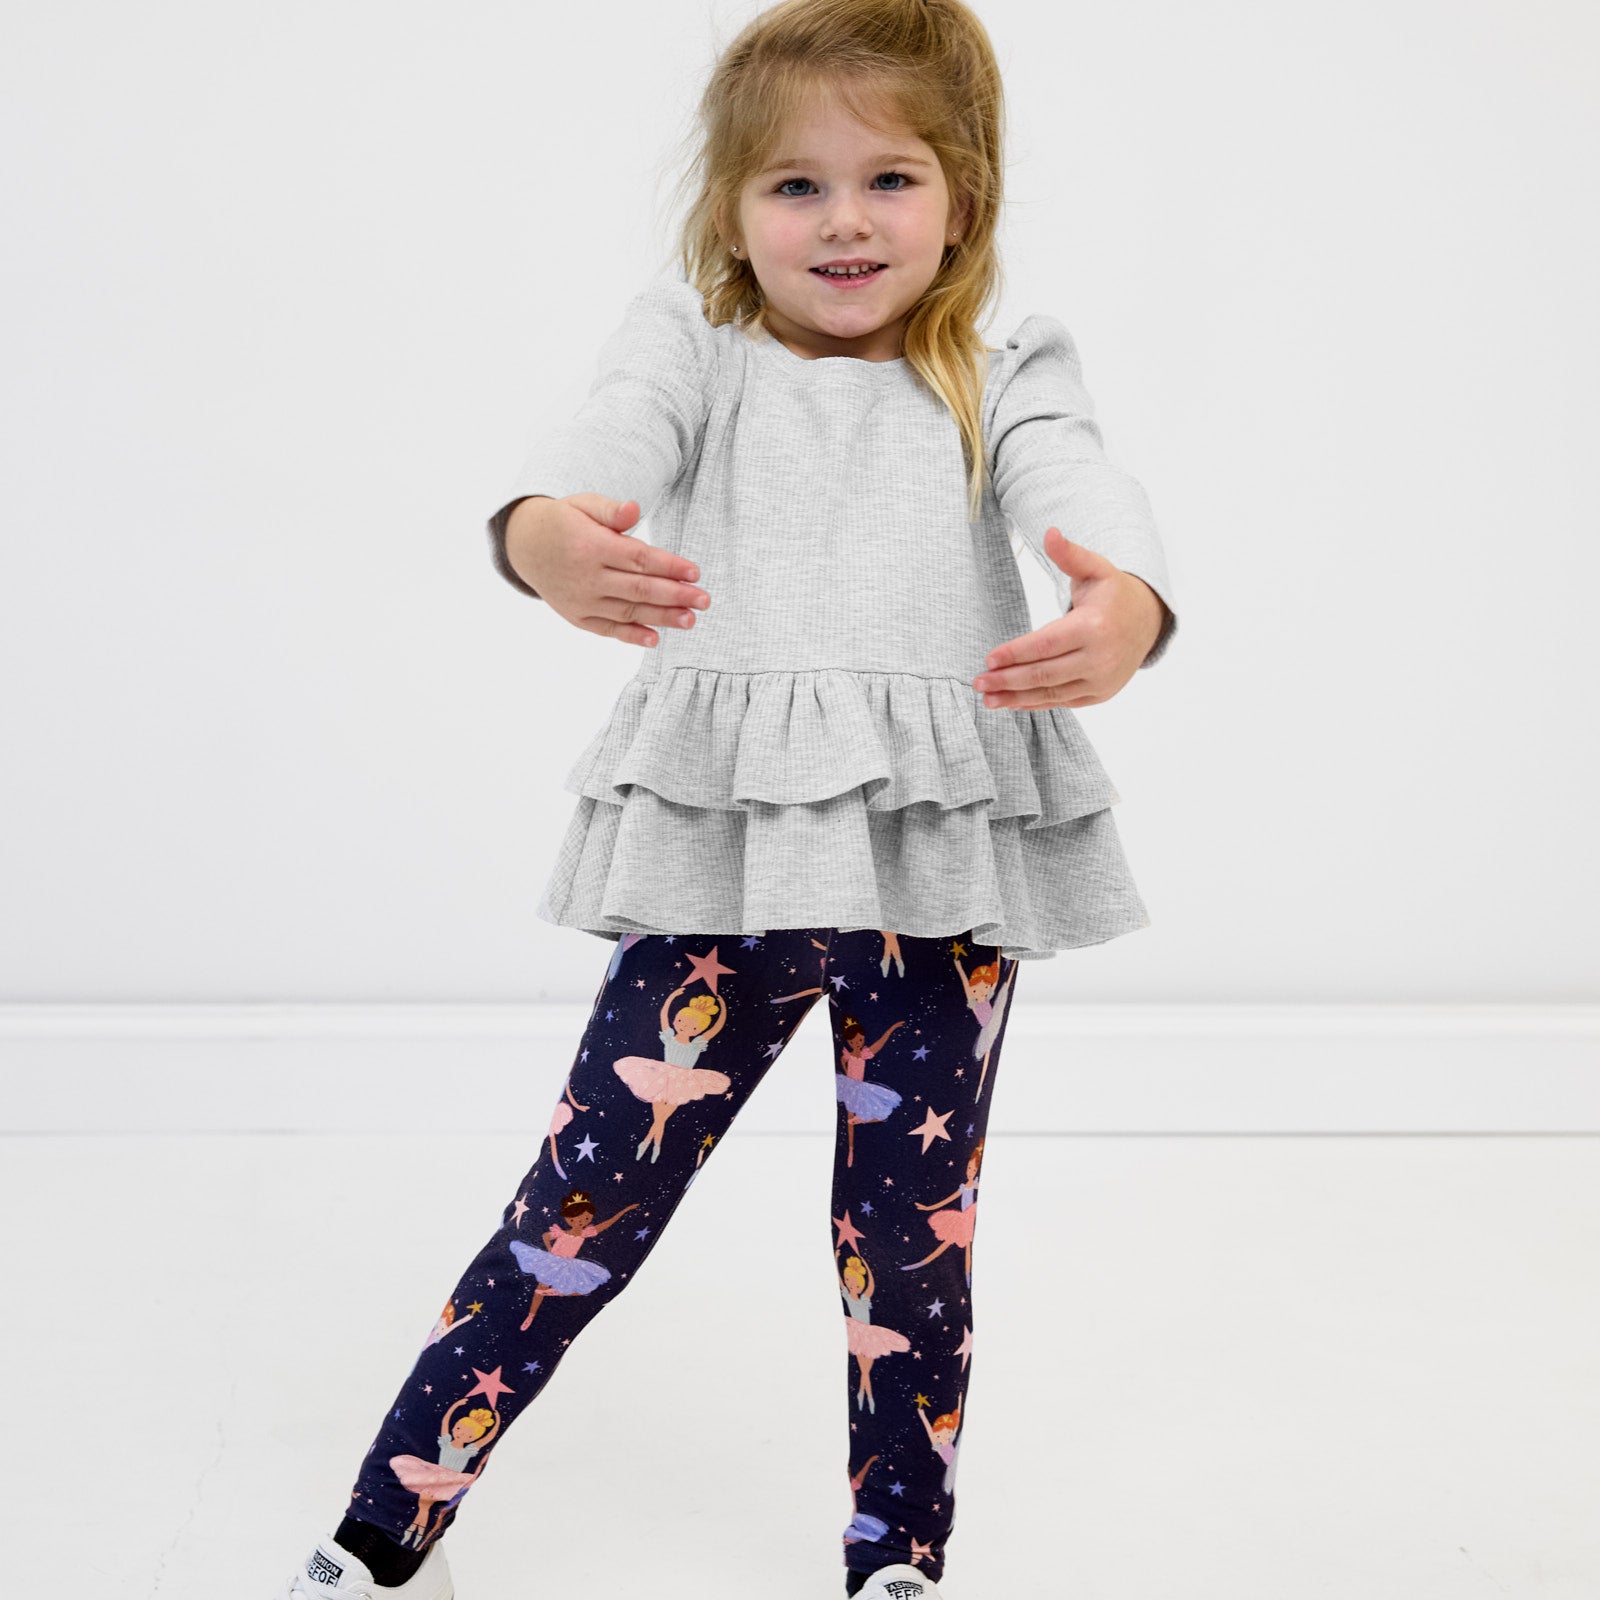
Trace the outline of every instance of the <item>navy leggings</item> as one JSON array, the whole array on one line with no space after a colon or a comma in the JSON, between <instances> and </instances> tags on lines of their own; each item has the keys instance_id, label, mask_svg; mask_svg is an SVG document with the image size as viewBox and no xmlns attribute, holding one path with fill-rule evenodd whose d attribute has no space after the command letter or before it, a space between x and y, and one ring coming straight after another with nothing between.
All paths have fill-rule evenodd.
<instances>
[{"instance_id":1,"label":"navy leggings","mask_svg":"<svg viewBox=\"0 0 1600 1600\"><path fill-rule=\"evenodd\" d=\"M419 1549L440 1538L507 1427L540 1391L583 1326L634 1278L702 1165L819 996L827 995L834 1047L837 1140L830 1214L847 1354L848 1458L854 1513L843 1533L844 1565L862 1572L909 1561L938 1582L954 1514L954 1486L973 1336L972 1245L985 1129L1018 961L962 936L923 937L811 927L748 935L626 935L618 941L538 1156L503 1209L501 1224L463 1272L365 1458L346 1514Z\"/></svg>"}]
</instances>

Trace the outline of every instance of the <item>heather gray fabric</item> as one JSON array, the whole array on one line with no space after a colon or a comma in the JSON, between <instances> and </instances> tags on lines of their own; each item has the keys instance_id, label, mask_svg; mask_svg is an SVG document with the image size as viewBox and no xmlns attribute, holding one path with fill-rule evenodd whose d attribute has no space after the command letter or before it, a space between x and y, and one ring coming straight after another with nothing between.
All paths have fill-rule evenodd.
<instances>
[{"instance_id":1,"label":"heather gray fabric","mask_svg":"<svg viewBox=\"0 0 1600 1600\"><path fill-rule=\"evenodd\" d=\"M661 275L636 296L600 352L597 378L569 424L536 441L487 527L500 571L528 593L503 560L504 521L517 498L589 491L638 502L657 545L693 559L712 603L689 630L663 628L564 784L578 799L536 915L613 940L625 932L759 934L776 927L876 928L922 937L966 933L1014 958L1043 958L1149 925L1109 809L1120 799L1072 709L986 709L971 684L993 646L1032 630L1006 517L1052 577L1064 611L1071 585L1042 551L1048 525L1144 579L1174 613L1143 667L1164 655L1177 623L1162 544L1143 487L1107 460L1070 333L1054 317L1029 315L990 360L983 412L990 474L978 522L968 523L961 439L952 415L905 360L804 359L762 330L708 324L699 292L677 275Z\"/></svg>"}]
</instances>

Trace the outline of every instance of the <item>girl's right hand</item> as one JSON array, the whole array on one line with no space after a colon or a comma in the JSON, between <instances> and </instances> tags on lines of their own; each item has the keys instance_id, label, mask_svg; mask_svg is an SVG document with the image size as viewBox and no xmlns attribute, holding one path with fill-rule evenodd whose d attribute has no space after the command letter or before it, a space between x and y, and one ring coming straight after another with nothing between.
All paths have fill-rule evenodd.
<instances>
[{"instance_id":1,"label":"girl's right hand","mask_svg":"<svg viewBox=\"0 0 1600 1600\"><path fill-rule=\"evenodd\" d=\"M628 533L641 516L637 501L618 502L587 491L559 499L534 495L517 502L506 522L506 558L514 571L573 626L645 647L658 643L657 627L693 627L693 610L709 606L709 595L696 586L697 568L687 559L644 542Z\"/></svg>"}]
</instances>

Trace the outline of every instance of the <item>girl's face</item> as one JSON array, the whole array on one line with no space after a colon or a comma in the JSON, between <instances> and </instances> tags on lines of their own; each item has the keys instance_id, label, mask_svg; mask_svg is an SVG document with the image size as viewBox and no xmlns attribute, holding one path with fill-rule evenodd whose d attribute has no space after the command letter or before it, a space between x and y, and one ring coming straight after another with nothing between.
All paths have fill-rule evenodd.
<instances>
[{"instance_id":1,"label":"girl's face","mask_svg":"<svg viewBox=\"0 0 1600 1600\"><path fill-rule=\"evenodd\" d=\"M453 1424L451 1432L453 1441L458 1448L471 1443L479 1436L475 1425L461 1418Z\"/></svg>"},{"instance_id":2,"label":"girl's face","mask_svg":"<svg viewBox=\"0 0 1600 1600\"><path fill-rule=\"evenodd\" d=\"M750 180L740 194L737 244L754 271L766 299L765 322L774 336L804 358L853 357L876 362L900 358L904 323L940 268L944 249L956 235L945 176L932 148L902 127L872 128L826 98L805 118L785 131L770 168ZM866 281L841 287L812 270L828 262L856 260L885 264Z\"/></svg>"},{"instance_id":3,"label":"girl's face","mask_svg":"<svg viewBox=\"0 0 1600 1600\"><path fill-rule=\"evenodd\" d=\"M703 1011L684 1006L675 1017L675 1029L678 1037L684 1040L695 1037L708 1026L708 1020Z\"/></svg>"},{"instance_id":4,"label":"girl's face","mask_svg":"<svg viewBox=\"0 0 1600 1600\"><path fill-rule=\"evenodd\" d=\"M978 1000L987 1000L995 991L995 983L980 979L975 981L972 986L973 992Z\"/></svg>"},{"instance_id":5,"label":"girl's face","mask_svg":"<svg viewBox=\"0 0 1600 1600\"><path fill-rule=\"evenodd\" d=\"M577 1231L581 1231L589 1226L593 1222L594 1214L593 1210L587 1210L568 1216L566 1220L571 1228Z\"/></svg>"}]
</instances>

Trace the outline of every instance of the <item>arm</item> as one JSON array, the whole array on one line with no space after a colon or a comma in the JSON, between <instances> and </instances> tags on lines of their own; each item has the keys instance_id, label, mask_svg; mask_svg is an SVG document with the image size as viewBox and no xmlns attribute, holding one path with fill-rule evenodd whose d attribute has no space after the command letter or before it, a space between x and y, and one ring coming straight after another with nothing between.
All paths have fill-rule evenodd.
<instances>
[{"instance_id":1,"label":"arm","mask_svg":"<svg viewBox=\"0 0 1600 1600\"><path fill-rule=\"evenodd\" d=\"M662 275L631 300L622 320L603 344L589 393L568 424L533 442L486 527L495 568L516 588L538 599L540 595L512 569L508 553L515 549L533 499L557 500L586 491L637 503L646 518L695 453L709 409L715 350L699 292L679 277Z\"/></svg>"},{"instance_id":2,"label":"arm","mask_svg":"<svg viewBox=\"0 0 1600 1600\"><path fill-rule=\"evenodd\" d=\"M1071 607L1071 582L1045 553L1044 536L1049 526L1143 581L1161 606L1161 630L1141 665L1149 668L1165 653L1178 623L1163 547L1148 497L1137 480L1108 461L1074 340L1063 324L1053 317L1038 315L1026 317L995 359L1004 363L986 396L986 441L995 497L1029 549L1051 577L1064 615Z\"/></svg>"}]
</instances>

